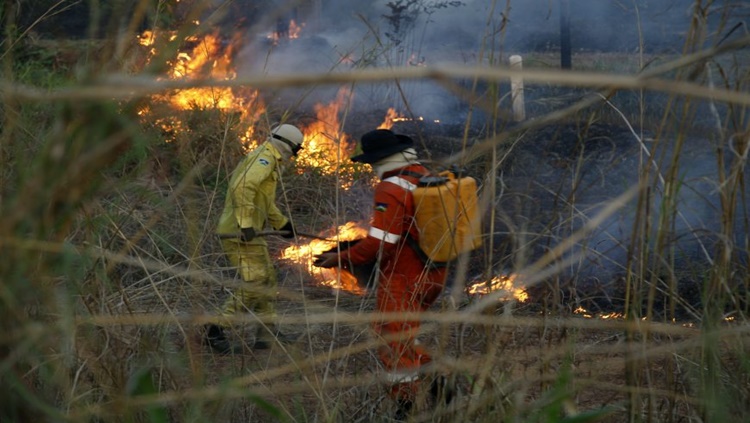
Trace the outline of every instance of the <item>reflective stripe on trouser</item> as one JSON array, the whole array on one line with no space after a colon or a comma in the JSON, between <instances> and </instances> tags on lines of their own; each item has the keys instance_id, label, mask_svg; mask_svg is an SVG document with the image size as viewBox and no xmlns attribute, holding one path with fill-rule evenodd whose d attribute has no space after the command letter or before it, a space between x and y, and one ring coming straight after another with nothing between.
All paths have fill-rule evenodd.
<instances>
[{"instance_id":1,"label":"reflective stripe on trouser","mask_svg":"<svg viewBox=\"0 0 750 423\"><path fill-rule=\"evenodd\" d=\"M227 317L237 313L252 312L258 314L271 315L275 314L275 296L277 285L276 273L271 261L266 245L257 245L237 242L233 240L223 240L222 246L229 261L237 270L247 288L237 288L232 291L223 306L222 314Z\"/></svg>"},{"instance_id":2,"label":"reflective stripe on trouser","mask_svg":"<svg viewBox=\"0 0 750 423\"><path fill-rule=\"evenodd\" d=\"M418 345L416 338L420 325L420 321L390 321L375 323L374 328L376 332L385 337L398 337L389 341L379 351L379 357L386 370L385 378L390 382L392 387L391 394L397 397L410 397L415 394L418 386L419 372L420 367L432 361L431 357L424 347ZM417 312L426 311L435 301L443 289L446 273L445 269L431 270L428 275L415 278L420 281L415 283L401 273L388 278L381 279L377 294L377 310L383 312Z\"/></svg>"}]
</instances>

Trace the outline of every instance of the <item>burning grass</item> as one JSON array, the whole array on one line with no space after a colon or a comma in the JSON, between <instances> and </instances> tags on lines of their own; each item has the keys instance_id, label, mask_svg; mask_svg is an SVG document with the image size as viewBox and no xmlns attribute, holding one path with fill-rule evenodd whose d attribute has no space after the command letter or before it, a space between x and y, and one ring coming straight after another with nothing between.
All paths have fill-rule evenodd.
<instances>
[{"instance_id":1,"label":"burning grass","mask_svg":"<svg viewBox=\"0 0 750 423\"><path fill-rule=\"evenodd\" d=\"M364 225L343 224L368 217L371 175L365 167L346 170L353 145L345 126L382 119L382 127L410 124L420 141L443 141L448 158L464 153L470 169L482 177L489 233L484 248L451 269L451 288L433 311L414 317L424 319L423 342L436 352L436 365L451 374L459 392L451 406L420 404L415 421L552 421L582 419L605 421L743 421L749 419L748 360L746 237L746 133L741 109L749 103L746 75L722 62L713 74L697 72L730 45L623 75L548 72L529 74L537 86L548 85L530 121L513 125L488 119L476 133L471 123L437 137L418 132L439 122L403 121L405 113L394 108L382 116L359 116L348 88L307 111L292 105L266 104L262 89L248 88L232 69L232 49L213 35L190 34L178 54L148 41L140 60L161 71L142 99L120 96L124 85L82 84L71 90L37 92L27 86L48 64L4 82L4 120L0 158L0 255L3 367L0 421L139 421L385 421L394 409L378 379L377 340L371 335L373 295L344 277L311 269L311 257L341 241L364 236ZM296 167L283 173L282 208L292 216L296 227L332 241L268 239L279 273L279 323L302 335L295 345L223 357L213 355L201 345L199 328L211 319L237 277L225 263L212 228L221 207L226 176L242 153L270 124L288 116L303 116L307 146ZM442 80L478 75L487 88L507 75L504 70L446 69L440 74L418 65L413 69L355 71L346 75L326 75L315 81L381 82L418 75ZM658 118L636 120L649 110L638 100L623 105L615 95L580 101L578 95L592 85L633 88L624 94L640 100L638 89L654 89L664 98ZM683 204L695 205L715 194L714 215L676 236L673 231L685 222ZM687 161L701 142L710 144L712 172L692 177L697 162ZM613 274L596 271L585 279L569 276L613 262L619 247L624 253ZM236 321L237 334L249 343L258 320L246 315ZM698 138L694 117L706 110L700 121L712 120L711 138ZM597 231L619 221L627 242L612 242L612 232ZM684 238L695 240L700 255L679 249ZM285 88L301 84L291 77L273 82ZM466 98L460 86L446 84L455 96ZM634 181L616 169L638 169ZM596 187L604 187L607 195L586 197ZM598 55L613 67L622 59ZM694 94L710 100L694 108ZM659 81L661 69L675 81ZM637 185L630 197L617 195ZM605 109L614 119L602 124ZM475 97L491 96L479 88ZM178 89L174 81L192 84Z\"/></svg>"},{"instance_id":2,"label":"burning grass","mask_svg":"<svg viewBox=\"0 0 750 423\"><path fill-rule=\"evenodd\" d=\"M280 258L303 266L313 277L318 284L336 289L341 289L356 294L361 294L365 293L365 288L359 284L355 276L345 270L316 268L312 265L315 256L332 249L340 242L358 240L367 236L367 228L355 222L349 222L338 227L333 233L329 233L329 239L315 239L306 244L286 247L281 254Z\"/></svg>"}]
</instances>

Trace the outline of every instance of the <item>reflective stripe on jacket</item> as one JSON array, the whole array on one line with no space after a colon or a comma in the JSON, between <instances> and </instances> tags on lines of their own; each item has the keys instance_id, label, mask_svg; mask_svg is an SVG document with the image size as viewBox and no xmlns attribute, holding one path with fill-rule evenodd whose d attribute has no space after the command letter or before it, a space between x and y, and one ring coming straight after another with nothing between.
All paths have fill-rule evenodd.
<instances>
[{"instance_id":1,"label":"reflective stripe on jacket","mask_svg":"<svg viewBox=\"0 0 750 423\"><path fill-rule=\"evenodd\" d=\"M266 226L266 222L276 229L280 228L286 224L288 220L275 205L279 162L282 157L279 151L269 142L265 142L246 156L234 170L230 179L223 211L218 224L216 232L220 234L238 233L240 228L253 227L257 231L261 230ZM261 237L257 237L251 243L265 244Z\"/></svg>"},{"instance_id":2,"label":"reflective stripe on jacket","mask_svg":"<svg viewBox=\"0 0 750 423\"><path fill-rule=\"evenodd\" d=\"M418 233L413 221L414 211L413 197L411 193L417 185L418 177L408 174L399 174L405 172L427 175L429 171L420 164L413 164L403 168L385 173L382 180L375 189L373 209L370 228L367 237L350 248L342 252L342 262L349 260L356 265L374 262L382 250L381 270L388 268L388 263L395 265L403 255L402 251L406 249L413 250L406 241L407 232L417 240Z\"/></svg>"}]
</instances>

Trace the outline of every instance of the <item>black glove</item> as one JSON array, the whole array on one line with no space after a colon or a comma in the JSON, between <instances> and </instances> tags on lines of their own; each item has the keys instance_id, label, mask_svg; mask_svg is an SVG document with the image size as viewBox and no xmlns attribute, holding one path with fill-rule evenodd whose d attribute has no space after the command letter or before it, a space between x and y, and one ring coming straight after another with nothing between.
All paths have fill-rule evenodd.
<instances>
[{"instance_id":1,"label":"black glove","mask_svg":"<svg viewBox=\"0 0 750 423\"><path fill-rule=\"evenodd\" d=\"M240 237L241 241L245 242L249 242L256 237L256 232L254 228L250 227L246 228L241 228L241 235Z\"/></svg>"},{"instance_id":2,"label":"black glove","mask_svg":"<svg viewBox=\"0 0 750 423\"><path fill-rule=\"evenodd\" d=\"M333 252L326 252L315 256L315 260L313 262L313 266L317 267L326 268L330 268L338 266L339 262L339 257L337 253Z\"/></svg>"},{"instance_id":3,"label":"black glove","mask_svg":"<svg viewBox=\"0 0 750 423\"><path fill-rule=\"evenodd\" d=\"M296 233L292 224L289 220L284 226L278 230L289 233L285 234L280 235L285 238L294 238L296 234Z\"/></svg>"}]
</instances>

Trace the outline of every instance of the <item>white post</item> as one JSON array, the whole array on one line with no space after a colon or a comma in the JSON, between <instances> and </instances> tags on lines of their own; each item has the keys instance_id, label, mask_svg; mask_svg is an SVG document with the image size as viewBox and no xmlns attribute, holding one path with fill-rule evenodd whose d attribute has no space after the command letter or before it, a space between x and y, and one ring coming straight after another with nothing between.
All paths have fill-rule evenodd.
<instances>
[{"instance_id":1,"label":"white post","mask_svg":"<svg viewBox=\"0 0 750 423\"><path fill-rule=\"evenodd\" d=\"M517 122L525 120L524 87L523 77L515 76L511 78L511 91L512 107L514 119ZM522 69L522 57L519 55L514 55L509 57L510 69L521 71Z\"/></svg>"}]
</instances>

